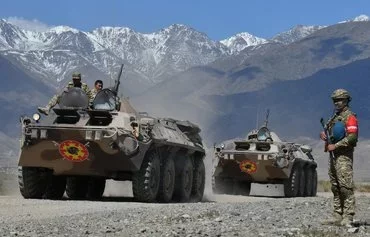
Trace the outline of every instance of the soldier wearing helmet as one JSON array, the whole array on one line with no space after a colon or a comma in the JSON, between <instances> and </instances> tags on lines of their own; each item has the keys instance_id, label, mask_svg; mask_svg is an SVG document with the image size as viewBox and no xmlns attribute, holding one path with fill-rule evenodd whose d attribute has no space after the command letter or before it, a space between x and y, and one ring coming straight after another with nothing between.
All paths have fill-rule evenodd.
<instances>
[{"instance_id":1,"label":"soldier wearing helmet","mask_svg":"<svg viewBox=\"0 0 370 237\"><path fill-rule=\"evenodd\" d=\"M78 87L82 89L82 91L84 91L89 98L90 101L92 98L91 92L86 83L81 82L81 73L77 72L74 72L72 75L72 79L64 89L63 91L66 92L71 88L76 87ZM57 95L54 95L47 105L48 106L42 107L38 107L38 111L43 114L48 115L49 112L51 108L52 108L59 102L61 95L61 94Z\"/></svg>"},{"instance_id":2,"label":"soldier wearing helmet","mask_svg":"<svg viewBox=\"0 0 370 237\"><path fill-rule=\"evenodd\" d=\"M334 197L334 209L333 218L324 222L327 224L339 224L347 227L351 227L353 223L353 217L355 213L355 202L353 176L353 153L358 140L358 122L355 113L352 112L349 107L349 102L351 101L351 97L348 91L344 89L337 89L332 93L331 97L333 101L335 112L332 118L327 122L326 126L328 129L330 142L327 146L327 151L331 152L329 160L329 176ZM321 132L320 137L322 140L327 141L327 137L325 132Z\"/></svg>"}]
</instances>

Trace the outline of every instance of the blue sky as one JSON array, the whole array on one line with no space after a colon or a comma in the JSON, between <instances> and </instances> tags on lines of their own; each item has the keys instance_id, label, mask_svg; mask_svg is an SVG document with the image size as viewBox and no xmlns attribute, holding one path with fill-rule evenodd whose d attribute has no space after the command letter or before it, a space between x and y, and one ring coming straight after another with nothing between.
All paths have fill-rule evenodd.
<instances>
[{"instance_id":1,"label":"blue sky","mask_svg":"<svg viewBox=\"0 0 370 237\"><path fill-rule=\"evenodd\" d=\"M156 31L175 23L185 24L205 33L213 40L220 40L241 32L248 32L259 37L269 38L298 24L309 25L329 25L364 14L370 16L370 0L308 0L304 1L298 0L231 0L227 1L209 0L185 0L181 1L169 0L84 0L1 0L0 9L0 18L16 17L44 23L48 25L65 25L85 31L90 31L101 26L125 26L142 33L148 33Z\"/></svg>"}]
</instances>

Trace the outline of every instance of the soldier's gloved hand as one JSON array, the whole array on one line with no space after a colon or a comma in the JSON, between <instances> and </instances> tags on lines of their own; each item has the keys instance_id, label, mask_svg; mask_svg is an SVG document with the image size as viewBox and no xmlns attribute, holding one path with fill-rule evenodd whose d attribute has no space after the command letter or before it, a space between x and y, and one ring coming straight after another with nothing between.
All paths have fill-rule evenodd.
<instances>
[{"instance_id":1,"label":"soldier's gloved hand","mask_svg":"<svg viewBox=\"0 0 370 237\"><path fill-rule=\"evenodd\" d=\"M324 131L323 130L320 134L320 138L324 141L328 140L327 139L327 137Z\"/></svg>"}]
</instances>

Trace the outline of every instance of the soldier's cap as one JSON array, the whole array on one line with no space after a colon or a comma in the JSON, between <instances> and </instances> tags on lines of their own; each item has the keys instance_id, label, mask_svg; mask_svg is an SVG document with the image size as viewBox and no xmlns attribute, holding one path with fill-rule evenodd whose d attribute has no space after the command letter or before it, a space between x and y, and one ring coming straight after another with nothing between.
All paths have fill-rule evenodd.
<instances>
[{"instance_id":1,"label":"soldier's cap","mask_svg":"<svg viewBox=\"0 0 370 237\"><path fill-rule=\"evenodd\" d=\"M72 75L72 79L81 79L81 73L78 72L74 72Z\"/></svg>"}]
</instances>

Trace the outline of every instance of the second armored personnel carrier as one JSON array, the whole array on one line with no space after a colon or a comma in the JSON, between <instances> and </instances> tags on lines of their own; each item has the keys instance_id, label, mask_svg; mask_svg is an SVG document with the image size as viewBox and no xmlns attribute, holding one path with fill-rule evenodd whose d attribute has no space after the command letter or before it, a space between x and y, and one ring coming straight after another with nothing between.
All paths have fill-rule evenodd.
<instances>
[{"instance_id":1,"label":"second armored personnel carrier","mask_svg":"<svg viewBox=\"0 0 370 237\"><path fill-rule=\"evenodd\" d=\"M316 196L317 186L317 173L316 169L317 165L311 153L312 149L308 146L291 142L285 142L281 141L277 134L271 131L267 127L267 117L265 125L257 130L253 130L248 134L246 139L239 139L226 141L215 147L213 162L212 184L213 192L221 194L237 194L246 195L300 197L308 196Z\"/></svg>"},{"instance_id":2,"label":"second armored personnel carrier","mask_svg":"<svg viewBox=\"0 0 370 237\"><path fill-rule=\"evenodd\" d=\"M93 102L89 105L87 95L79 88L72 88L62 94L58 108L54 108L48 116L42 119L36 113L33 118L21 117L22 134L21 141L21 151L19 161L19 185L21 193L25 198L42 198L59 199L66 193L70 199L98 199L102 197L107 179L122 180L132 180L133 194L136 199L143 202L200 201L203 196L205 180L205 169L203 161L205 153L200 135L200 128L189 121L182 121L169 118L156 118L144 113L137 113L127 99L121 99L117 96L120 74L116 84L113 88L104 89L97 94Z\"/></svg>"}]
</instances>

